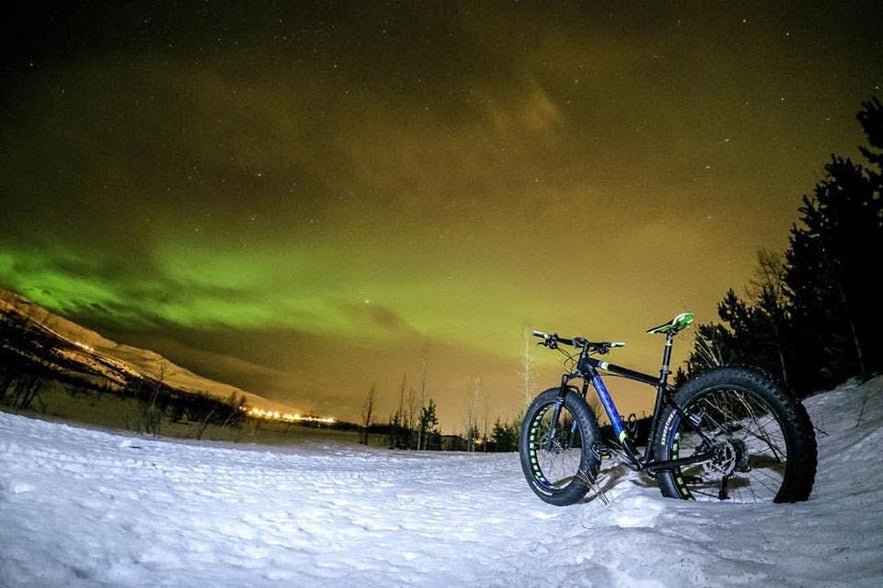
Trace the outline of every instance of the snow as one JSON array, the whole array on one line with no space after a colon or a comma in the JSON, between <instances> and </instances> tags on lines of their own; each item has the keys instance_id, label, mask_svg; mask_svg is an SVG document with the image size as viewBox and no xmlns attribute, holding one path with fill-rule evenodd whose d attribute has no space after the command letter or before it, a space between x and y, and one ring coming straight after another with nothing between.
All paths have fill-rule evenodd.
<instances>
[{"instance_id":1,"label":"snow","mask_svg":"<svg viewBox=\"0 0 883 588\"><path fill-rule=\"evenodd\" d=\"M666 499L640 475L619 470L610 473L619 480L606 493L609 503L596 499L564 508L547 505L531 493L521 473L517 455L395 451L352 445L315 442L279 447L172 440L90 429L0 413L0 587L139 587L486 586L497 587L552 586L645 587L696 586L875 587L883 585L883 471L879 455L883 442L883 376L861 385L849 384L804 401L818 430L819 468L814 492L807 502L779 505L699 503Z\"/></svg>"},{"instance_id":2,"label":"snow","mask_svg":"<svg viewBox=\"0 0 883 588\"><path fill-rule=\"evenodd\" d=\"M118 343L49 311L24 297L8 290L0 289L0 313L6 313L32 321L39 328L71 344L72 348L58 348L59 355L88 367L89 372L101 375L108 380L119 385L125 385L128 376L147 377L184 392L202 394L224 401L232 397L239 398L245 397L250 406L284 413L297 412L293 407L245 390L191 372L153 351Z\"/></svg>"}]
</instances>

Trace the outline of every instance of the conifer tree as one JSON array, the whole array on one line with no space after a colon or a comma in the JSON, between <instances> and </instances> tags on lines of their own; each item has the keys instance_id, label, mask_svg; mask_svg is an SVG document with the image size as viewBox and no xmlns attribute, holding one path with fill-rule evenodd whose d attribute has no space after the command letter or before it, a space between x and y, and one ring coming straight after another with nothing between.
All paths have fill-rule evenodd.
<instances>
[{"instance_id":1,"label":"conifer tree","mask_svg":"<svg viewBox=\"0 0 883 588\"><path fill-rule=\"evenodd\" d=\"M872 168L835 155L825 167L825 178L816 185L812 195L803 197L798 224L792 225L789 248L785 253L785 264L771 254L760 252L758 277L747 299L739 298L731 288L717 308L723 324L700 324L688 366L690 373L723 363L750 363L771 373L800 396L838 384L852 376L866 377L883 371L883 304L875 283L883 264L879 261L883 246L883 107L877 98L870 99L857 116L870 145L858 147Z\"/></svg>"},{"instance_id":2,"label":"conifer tree","mask_svg":"<svg viewBox=\"0 0 883 588\"><path fill-rule=\"evenodd\" d=\"M862 146L861 151L878 170L868 170L847 158L835 156L825 167L826 177L817 184L812 197L804 196L800 211L803 227L792 226L785 276L795 332L794 342L803 361L803 367L795 372L804 376L794 384L805 391L822 386L835 385L851 375L867 376L883 369L883 311L879 295L872 286L882 266L878 257L883 248L883 192L881 188L880 153ZM864 102L864 109L858 116L872 147L880 148L880 137L883 133L883 118L879 100Z\"/></svg>"}]
</instances>

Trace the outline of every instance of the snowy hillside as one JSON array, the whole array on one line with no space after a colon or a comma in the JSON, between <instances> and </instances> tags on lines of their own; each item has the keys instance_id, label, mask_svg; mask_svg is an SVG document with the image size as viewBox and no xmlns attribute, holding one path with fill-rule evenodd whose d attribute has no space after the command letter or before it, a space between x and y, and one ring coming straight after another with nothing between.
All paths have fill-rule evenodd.
<instances>
[{"instance_id":1,"label":"snowy hillside","mask_svg":"<svg viewBox=\"0 0 883 588\"><path fill-rule=\"evenodd\" d=\"M883 584L883 468L883 376L861 386L847 386L809 398L806 405L819 431L819 467L815 491L808 502L782 505L708 504L665 499L640 477L626 472L608 493L609 505L597 500L564 508L547 505L533 495L523 479L516 454L474 454L398 452L355 446L309 444L280 448L159 440L72 427L0 413L0 584L6 588L63 587L158 587L467 586L526 587L530 586L667 587L681 586L875 587Z\"/></svg>"},{"instance_id":2,"label":"snowy hillside","mask_svg":"<svg viewBox=\"0 0 883 588\"><path fill-rule=\"evenodd\" d=\"M204 394L225 401L233 395L237 398L245 397L249 405L284 412L294 412L293 408L251 392L198 375L177 365L155 352L118 343L55 314L14 293L0 289L0 315L11 317L13 321L24 320L30 321L44 332L70 344L58 350L60 355L117 384L123 384L123 379L129 375L137 375L160 381L173 388L184 392Z\"/></svg>"}]
</instances>

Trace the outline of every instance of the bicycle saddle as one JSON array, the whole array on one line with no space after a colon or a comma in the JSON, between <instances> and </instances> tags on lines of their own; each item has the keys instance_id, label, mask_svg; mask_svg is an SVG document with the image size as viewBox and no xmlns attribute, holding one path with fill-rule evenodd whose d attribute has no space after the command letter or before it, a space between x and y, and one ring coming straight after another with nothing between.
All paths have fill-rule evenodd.
<instances>
[{"instance_id":1,"label":"bicycle saddle","mask_svg":"<svg viewBox=\"0 0 883 588\"><path fill-rule=\"evenodd\" d=\"M660 334L676 333L688 327L694 321L694 313L690 312L682 312L669 321L656 327L651 328L646 331L649 334L653 334L662 333Z\"/></svg>"}]
</instances>

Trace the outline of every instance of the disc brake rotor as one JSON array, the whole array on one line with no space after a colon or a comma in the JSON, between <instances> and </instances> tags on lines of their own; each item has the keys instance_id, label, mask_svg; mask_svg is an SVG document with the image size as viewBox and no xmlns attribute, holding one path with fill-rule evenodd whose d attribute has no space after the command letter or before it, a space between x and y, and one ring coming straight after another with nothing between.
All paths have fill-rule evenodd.
<instances>
[{"instance_id":1,"label":"disc brake rotor","mask_svg":"<svg viewBox=\"0 0 883 588\"><path fill-rule=\"evenodd\" d=\"M715 447L712 459L703 464L704 471L708 474L730 475L736 468L738 458L740 453L732 441L727 440L718 443Z\"/></svg>"}]
</instances>

